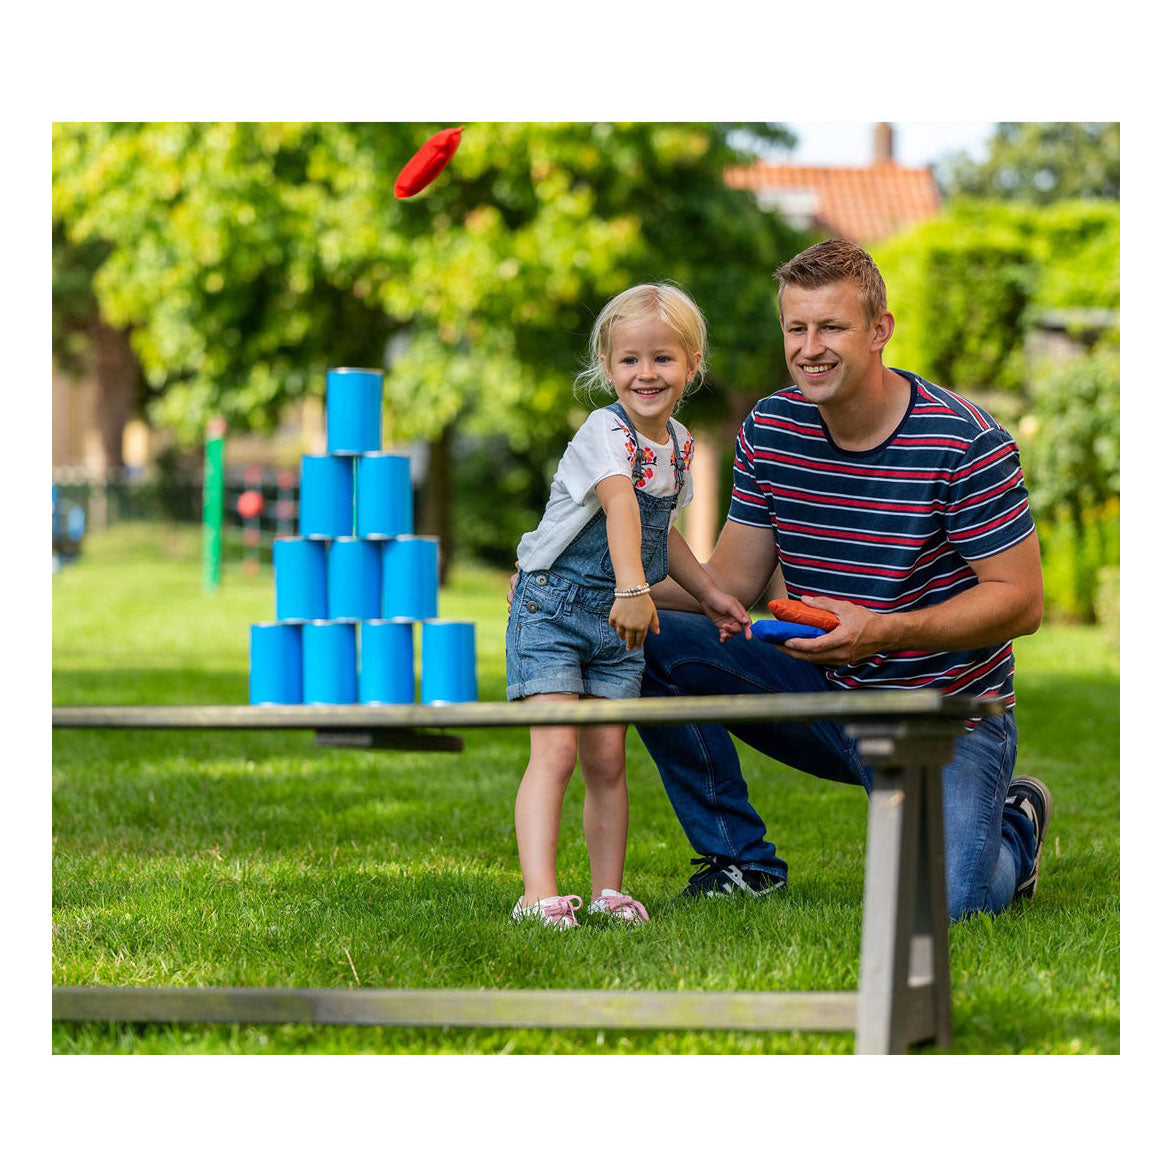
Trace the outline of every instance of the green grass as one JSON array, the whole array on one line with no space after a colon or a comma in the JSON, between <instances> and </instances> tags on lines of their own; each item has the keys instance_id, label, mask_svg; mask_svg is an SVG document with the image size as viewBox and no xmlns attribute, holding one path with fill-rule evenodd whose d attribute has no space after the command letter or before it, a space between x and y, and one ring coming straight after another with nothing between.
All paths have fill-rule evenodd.
<instances>
[{"instance_id":1,"label":"green grass","mask_svg":"<svg viewBox=\"0 0 1172 1172\"><path fill-rule=\"evenodd\" d=\"M670 902L689 874L689 850L646 754L633 731L628 739L632 826L626 883L649 908L653 921L638 931L590 926L572 934L517 930L506 915L520 888L511 809L529 743L523 730L467 730L462 755L318 749L310 732L137 732L61 730L53 734L53 983L379 987L569 987L647 989L851 989L857 986L866 807L862 791L802 777L747 749L744 769L756 802L790 866L791 891L759 905L717 902L679 908ZM1058 805L1034 903L953 926L954 1053L1118 1053L1120 1041L1119 830L1119 668L1109 641L1095 628L1049 627L1019 643L1020 770L1045 777ZM53 703L246 703L248 625L273 617L272 576L250 578L231 565L216 596L201 591L198 530L127 525L88 538L84 557L54 580ZM55 1023L55 1053L850 1053L851 1035L249 1026L133 1026ZM506 573L464 567L441 596L440 616L476 620L481 699L502 699ZM582 785L576 776L566 802L559 862L564 891L588 888L588 866L580 829Z\"/></svg>"}]
</instances>

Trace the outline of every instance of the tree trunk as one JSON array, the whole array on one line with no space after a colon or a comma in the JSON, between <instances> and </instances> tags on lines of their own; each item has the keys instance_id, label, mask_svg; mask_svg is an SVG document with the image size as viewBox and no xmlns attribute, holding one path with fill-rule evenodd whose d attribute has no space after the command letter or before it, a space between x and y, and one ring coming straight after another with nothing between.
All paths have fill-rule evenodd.
<instances>
[{"instance_id":1,"label":"tree trunk","mask_svg":"<svg viewBox=\"0 0 1172 1172\"><path fill-rule=\"evenodd\" d=\"M94 423L99 435L103 467L101 471L107 475L118 475L123 469L122 434L134 407L140 377L140 367L129 341L129 329L115 329L98 317L92 328L93 366L97 390Z\"/></svg>"},{"instance_id":2,"label":"tree trunk","mask_svg":"<svg viewBox=\"0 0 1172 1172\"><path fill-rule=\"evenodd\" d=\"M440 545L440 584L446 584L450 565L451 527L451 450L454 428L450 423L437 439L429 444L427 477L422 487L420 523L417 528L418 533L438 537Z\"/></svg>"}]
</instances>

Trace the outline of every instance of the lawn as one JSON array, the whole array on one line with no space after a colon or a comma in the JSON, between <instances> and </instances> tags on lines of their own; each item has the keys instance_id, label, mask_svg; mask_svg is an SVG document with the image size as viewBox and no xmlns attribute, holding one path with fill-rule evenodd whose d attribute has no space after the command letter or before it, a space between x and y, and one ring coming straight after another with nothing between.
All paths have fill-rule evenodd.
<instances>
[{"instance_id":1,"label":"lawn","mask_svg":"<svg viewBox=\"0 0 1172 1172\"><path fill-rule=\"evenodd\" d=\"M628 734L632 829L625 885L649 907L651 923L634 932L619 925L560 933L516 929L506 914L520 890L511 808L529 744L523 730L466 730L462 755L317 748L310 732L136 732L61 730L53 734L53 983L379 987L569 987L643 989L851 989L857 987L866 804L862 791L802 777L746 749L744 770L757 804L790 866L791 891L759 905L717 901L682 907L671 902L690 874L688 847L638 737ZM1048 626L1017 644L1021 771L1045 778L1057 802L1037 899L993 919L978 916L952 928L954 1054L1120 1052L1119 655L1098 628ZM55 578L53 590L53 699L55 704L246 703L248 624L273 618L272 576L228 565L218 594L201 590L198 530L134 524L89 536L83 558ZM250 1026L129 1026L54 1024L54 1053L849 1054L852 1035ZM459 566L441 596L440 617L475 619L481 700L502 700L506 573ZM590 885L580 825L582 787L575 777L566 804L559 858L564 890L581 892Z\"/></svg>"}]
</instances>

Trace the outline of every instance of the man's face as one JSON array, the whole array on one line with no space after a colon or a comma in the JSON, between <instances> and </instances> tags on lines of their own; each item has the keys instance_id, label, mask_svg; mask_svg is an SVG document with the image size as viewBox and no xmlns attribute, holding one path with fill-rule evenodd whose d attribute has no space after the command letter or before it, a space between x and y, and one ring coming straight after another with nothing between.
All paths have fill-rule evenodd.
<instances>
[{"instance_id":1,"label":"man's face","mask_svg":"<svg viewBox=\"0 0 1172 1172\"><path fill-rule=\"evenodd\" d=\"M786 361L796 385L805 398L819 405L841 403L858 390L866 376L881 362L882 347L891 333L891 314L885 313L875 322L869 321L856 285L848 280L810 289L786 285L781 293L780 304Z\"/></svg>"}]
</instances>

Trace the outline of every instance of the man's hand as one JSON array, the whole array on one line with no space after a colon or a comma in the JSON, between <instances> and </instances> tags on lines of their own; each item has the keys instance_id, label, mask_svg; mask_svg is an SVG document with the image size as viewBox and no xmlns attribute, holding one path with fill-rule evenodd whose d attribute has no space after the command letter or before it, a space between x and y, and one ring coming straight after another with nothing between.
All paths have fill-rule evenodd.
<instances>
[{"instance_id":1,"label":"man's hand","mask_svg":"<svg viewBox=\"0 0 1172 1172\"><path fill-rule=\"evenodd\" d=\"M780 650L796 659L828 667L836 667L864 660L882 651L890 649L886 641L886 627L885 616L847 601L818 596L802 595L801 602L831 612L840 619L840 625L825 635L812 638L793 638L777 646Z\"/></svg>"}]
</instances>

